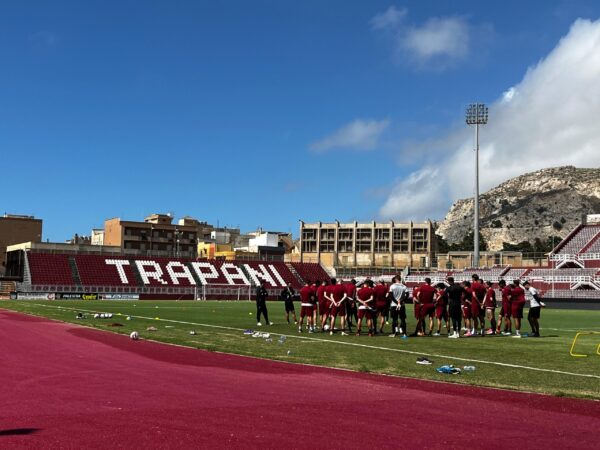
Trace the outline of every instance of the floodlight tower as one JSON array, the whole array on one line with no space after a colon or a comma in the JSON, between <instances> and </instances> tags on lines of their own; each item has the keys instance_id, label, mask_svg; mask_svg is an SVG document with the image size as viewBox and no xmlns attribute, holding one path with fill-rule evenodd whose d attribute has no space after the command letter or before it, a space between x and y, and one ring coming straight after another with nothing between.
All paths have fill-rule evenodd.
<instances>
[{"instance_id":1,"label":"floodlight tower","mask_svg":"<svg viewBox=\"0 0 600 450\"><path fill-rule=\"evenodd\" d=\"M471 103L466 110L466 123L469 125L475 125L475 185L474 208L474 258L473 265L478 268L480 264L479 245L479 126L487 123L488 119L488 108L482 103Z\"/></svg>"}]
</instances>

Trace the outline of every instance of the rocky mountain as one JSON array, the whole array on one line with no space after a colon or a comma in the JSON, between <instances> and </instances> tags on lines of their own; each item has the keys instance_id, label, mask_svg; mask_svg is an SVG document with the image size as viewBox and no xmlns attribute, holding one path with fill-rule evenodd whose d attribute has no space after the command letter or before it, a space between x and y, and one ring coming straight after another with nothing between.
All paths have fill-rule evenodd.
<instances>
[{"instance_id":1,"label":"rocky mountain","mask_svg":"<svg viewBox=\"0 0 600 450\"><path fill-rule=\"evenodd\" d=\"M576 168L571 166L543 169L513 178L480 195L480 232L488 244L488 250L501 250L504 242L515 244L524 241L533 242L537 237L544 241L551 236L564 237L581 222L582 216L594 213L600 213L600 169ZM473 226L473 198L459 200L453 204L443 221L439 223L437 233L451 243L460 242Z\"/></svg>"}]
</instances>

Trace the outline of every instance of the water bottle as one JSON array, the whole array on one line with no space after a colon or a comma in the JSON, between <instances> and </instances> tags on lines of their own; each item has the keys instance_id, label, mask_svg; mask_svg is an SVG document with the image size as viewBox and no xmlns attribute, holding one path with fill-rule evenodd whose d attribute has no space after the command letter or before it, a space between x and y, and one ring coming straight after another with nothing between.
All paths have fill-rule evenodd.
<instances>
[{"instance_id":1,"label":"water bottle","mask_svg":"<svg viewBox=\"0 0 600 450\"><path fill-rule=\"evenodd\" d=\"M282 335L281 337L280 335L279 341L278 341L280 345L284 343L285 343L286 339L286 336Z\"/></svg>"},{"instance_id":2,"label":"water bottle","mask_svg":"<svg viewBox=\"0 0 600 450\"><path fill-rule=\"evenodd\" d=\"M476 370L475 366L464 366L463 369L466 372L474 372Z\"/></svg>"},{"instance_id":3,"label":"water bottle","mask_svg":"<svg viewBox=\"0 0 600 450\"><path fill-rule=\"evenodd\" d=\"M269 338L265 339L265 342L270 343L272 342L272 338Z\"/></svg>"}]
</instances>

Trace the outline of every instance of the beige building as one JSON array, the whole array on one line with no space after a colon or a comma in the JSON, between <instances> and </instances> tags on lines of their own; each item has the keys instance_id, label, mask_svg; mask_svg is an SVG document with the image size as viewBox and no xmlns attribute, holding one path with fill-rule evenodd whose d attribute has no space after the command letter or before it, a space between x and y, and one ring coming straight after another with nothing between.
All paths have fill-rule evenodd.
<instances>
[{"instance_id":1,"label":"beige building","mask_svg":"<svg viewBox=\"0 0 600 450\"><path fill-rule=\"evenodd\" d=\"M396 223L392 221L384 223L378 223L374 221L369 223L341 223L337 221L333 223L325 223L319 222L310 224L300 221L300 262L318 262L326 266L339 267L430 267L437 247L433 224L429 221L422 223Z\"/></svg>"},{"instance_id":2,"label":"beige building","mask_svg":"<svg viewBox=\"0 0 600 450\"><path fill-rule=\"evenodd\" d=\"M1 261L0 270L0 275L4 275L6 267L6 255L8 246L25 242L40 242L42 239L42 219L36 219L32 216L14 215L4 214L0 219L0 257Z\"/></svg>"},{"instance_id":3,"label":"beige building","mask_svg":"<svg viewBox=\"0 0 600 450\"><path fill-rule=\"evenodd\" d=\"M110 219L105 221L103 244L107 246L119 246L128 254L136 254L140 255L189 258L195 258L198 234L197 223L172 224L172 216L165 214L154 214L145 218L144 222L123 221L119 218Z\"/></svg>"},{"instance_id":4,"label":"beige building","mask_svg":"<svg viewBox=\"0 0 600 450\"><path fill-rule=\"evenodd\" d=\"M437 268L440 270L459 270L469 268L473 268L473 263L474 257L473 252L465 251L455 251L445 254L437 254ZM480 267L487 267L511 265L517 267L522 266L525 261L522 256L522 252L516 252L506 251L504 252L480 252Z\"/></svg>"}]
</instances>

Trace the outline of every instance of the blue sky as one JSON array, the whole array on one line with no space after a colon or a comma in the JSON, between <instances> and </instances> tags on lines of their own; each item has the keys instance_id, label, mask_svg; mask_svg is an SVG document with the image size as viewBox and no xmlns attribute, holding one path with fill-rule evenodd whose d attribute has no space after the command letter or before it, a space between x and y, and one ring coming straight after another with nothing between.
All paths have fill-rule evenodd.
<instances>
[{"instance_id":1,"label":"blue sky","mask_svg":"<svg viewBox=\"0 0 600 450\"><path fill-rule=\"evenodd\" d=\"M580 48L597 53L600 3L592 1L475 2L303 1L154 2L110 1L25 1L2 5L0 12L0 141L3 181L2 212L36 215L44 220L44 240L61 241L76 233L86 234L112 216L136 221L153 212L173 212L177 218L186 215L248 231L260 227L297 233L299 218L307 221L413 219L440 219L453 201L468 194L468 188L446 189L457 184L445 178L445 164L456 173L470 132L463 124L464 107L475 99L491 104L488 158L504 146L521 147L540 140L540 135L528 135L515 143L504 139L511 134L510 121L492 126L493 118L509 114L504 106L510 87L521 93L555 90L542 82L566 64L550 65L563 37L570 56ZM493 176L497 162L487 165L483 154L483 188L536 166L563 164L561 157L540 159ZM588 162L585 150L597 142L591 123L583 139L566 147L583 149L579 161ZM599 69L595 63L583 69L592 79ZM429 188L423 179L436 180L438 191ZM596 105L583 105L577 111L588 114ZM557 137L547 144L564 150ZM473 170L468 165L462 178L467 180Z\"/></svg>"}]
</instances>

